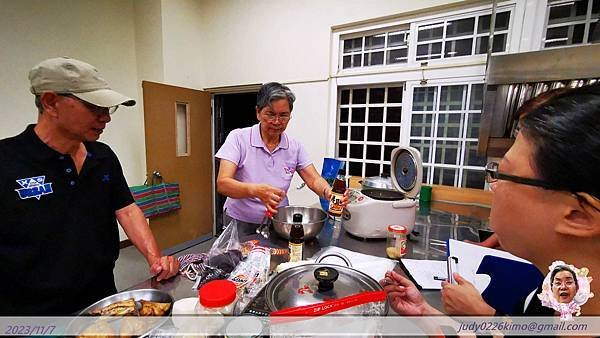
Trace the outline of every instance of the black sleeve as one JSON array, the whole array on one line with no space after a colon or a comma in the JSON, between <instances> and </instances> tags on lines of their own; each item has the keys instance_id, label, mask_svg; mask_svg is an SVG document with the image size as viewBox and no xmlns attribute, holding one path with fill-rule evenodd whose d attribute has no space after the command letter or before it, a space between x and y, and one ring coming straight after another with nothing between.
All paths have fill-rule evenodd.
<instances>
[{"instance_id":1,"label":"black sleeve","mask_svg":"<svg viewBox=\"0 0 600 338\"><path fill-rule=\"evenodd\" d=\"M110 195L111 203L111 208L115 211L127 206L134 202L133 196L130 191L123 173L123 171L119 161L116 155L112 151L112 172L111 176L114 178L111 181L111 197Z\"/></svg>"}]
</instances>

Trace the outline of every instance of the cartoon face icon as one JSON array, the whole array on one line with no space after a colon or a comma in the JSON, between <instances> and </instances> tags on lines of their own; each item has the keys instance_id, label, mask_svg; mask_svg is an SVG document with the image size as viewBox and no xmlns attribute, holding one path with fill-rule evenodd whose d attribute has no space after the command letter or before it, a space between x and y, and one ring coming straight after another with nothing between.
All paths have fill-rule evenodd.
<instances>
[{"instance_id":1,"label":"cartoon face icon","mask_svg":"<svg viewBox=\"0 0 600 338\"><path fill-rule=\"evenodd\" d=\"M576 295L578 288L578 284L577 279L575 273L566 267L558 267L553 270L551 278L551 286L552 292L556 300L560 303L570 303Z\"/></svg>"}]
</instances>

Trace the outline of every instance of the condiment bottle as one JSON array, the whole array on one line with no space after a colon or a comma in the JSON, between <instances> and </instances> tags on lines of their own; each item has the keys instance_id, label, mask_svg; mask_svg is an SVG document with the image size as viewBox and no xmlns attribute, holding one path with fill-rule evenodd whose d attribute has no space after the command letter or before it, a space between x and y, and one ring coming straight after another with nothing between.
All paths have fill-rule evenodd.
<instances>
[{"instance_id":1,"label":"condiment bottle","mask_svg":"<svg viewBox=\"0 0 600 338\"><path fill-rule=\"evenodd\" d=\"M343 200L344 194L346 190L346 185L344 177L344 169L340 167L338 174L333 183L332 192L329 204L329 215L333 217L340 217L343 212Z\"/></svg>"},{"instance_id":2,"label":"condiment bottle","mask_svg":"<svg viewBox=\"0 0 600 338\"><path fill-rule=\"evenodd\" d=\"M395 259L402 257L406 254L407 235L408 231L406 227L401 225L389 225L388 230L386 250L388 257Z\"/></svg>"},{"instance_id":3,"label":"condiment bottle","mask_svg":"<svg viewBox=\"0 0 600 338\"><path fill-rule=\"evenodd\" d=\"M291 262L302 261L303 257L304 229L302 223L302 214L297 213L293 215L293 222L292 227L290 231L289 248L289 254L290 258L289 261Z\"/></svg>"},{"instance_id":4,"label":"condiment bottle","mask_svg":"<svg viewBox=\"0 0 600 338\"><path fill-rule=\"evenodd\" d=\"M208 282L201 287L198 292L199 302L196 308L196 312L200 314L213 315L232 315L234 310L236 295L236 284L229 280L215 280Z\"/></svg>"}]
</instances>

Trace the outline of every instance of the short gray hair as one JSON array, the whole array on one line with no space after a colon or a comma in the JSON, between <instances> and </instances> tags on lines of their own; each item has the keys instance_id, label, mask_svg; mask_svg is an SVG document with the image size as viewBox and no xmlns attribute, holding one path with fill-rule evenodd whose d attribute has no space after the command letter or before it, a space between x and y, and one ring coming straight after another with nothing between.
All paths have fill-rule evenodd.
<instances>
[{"instance_id":1,"label":"short gray hair","mask_svg":"<svg viewBox=\"0 0 600 338\"><path fill-rule=\"evenodd\" d=\"M283 99L287 99L289 104L290 112L293 110L293 104L296 98L294 94L288 87L276 82L271 82L263 85L260 89L257 95L256 107L259 111L268 106L271 107L271 102L276 100Z\"/></svg>"}]
</instances>

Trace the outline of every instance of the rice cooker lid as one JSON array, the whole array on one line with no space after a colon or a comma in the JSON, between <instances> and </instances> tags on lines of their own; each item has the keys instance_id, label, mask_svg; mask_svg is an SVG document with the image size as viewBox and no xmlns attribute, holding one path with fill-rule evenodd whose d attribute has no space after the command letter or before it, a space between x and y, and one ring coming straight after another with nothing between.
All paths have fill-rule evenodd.
<instances>
[{"instance_id":1,"label":"rice cooker lid","mask_svg":"<svg viewBox=\"0 0 600 338\"><path fill-rule=\"evenodd\" d=\"M391 158L391 174L392 182L395 188L409 197L414 198L420 191L422 182L423 170L421 157L419 151L412 147L397 147L392 151Z\"/></svg>"}]
</instances>

